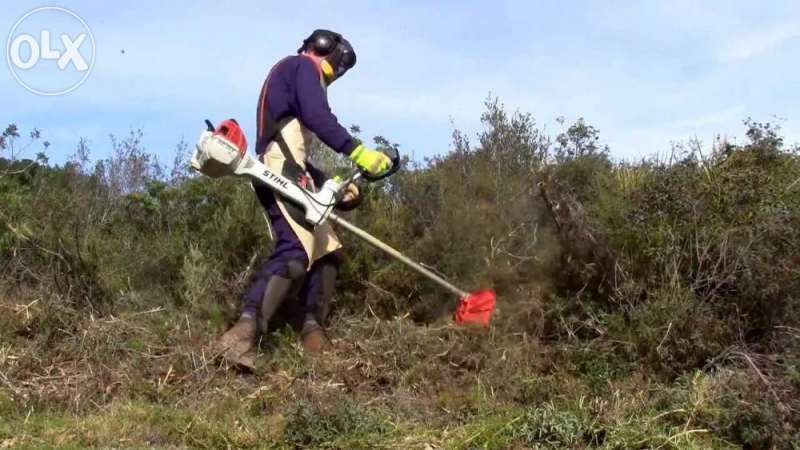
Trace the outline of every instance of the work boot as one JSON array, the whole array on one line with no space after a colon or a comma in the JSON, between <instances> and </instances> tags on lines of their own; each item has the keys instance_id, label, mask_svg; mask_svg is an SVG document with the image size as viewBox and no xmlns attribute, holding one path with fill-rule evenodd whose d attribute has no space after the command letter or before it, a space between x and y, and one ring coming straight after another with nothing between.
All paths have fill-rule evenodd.
<instances>
[{"instance_id":1,"label":"work boot","mask_svg":"<svg viewBox=\"0 0 800 450\"><path fill-rule=\"evenodd\" d=\"M250 369L254 369L254 359L250 354L255 344L256 334L256 320L248 316L242 316L232 328L231 328L218 339L216 344L217 350L222 356L226 360L232 364Z\"/></svg>"},{"instance_id":2,"label":"work boot","mask_svg":"<svg viewBox=\"0 0 800 450\"><path fill-rule=\"evenodd\" d=\"M320 353L331 346L331 344L323 328L314 320L306 320L301 331L301 341L304 351L311 353Z\"/></svg>"},{"instance_id":3,"label":"work boot","mask_svg":"<svg viewBox=\"0 0 800 450\"><path fill-rule=\"evenodd\" d=\"M257 354L255 347L246 352L238 358L234 364L239 368L248 370L252 372L255 371L256 365L255 361Z\"/></svg>"}]
</instances>

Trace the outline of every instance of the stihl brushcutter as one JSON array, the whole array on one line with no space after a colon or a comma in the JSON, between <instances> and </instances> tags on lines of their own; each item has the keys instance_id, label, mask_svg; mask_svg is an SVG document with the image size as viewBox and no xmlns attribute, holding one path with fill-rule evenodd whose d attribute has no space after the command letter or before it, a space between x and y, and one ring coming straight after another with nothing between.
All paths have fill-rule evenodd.
<instances>
[{"instance_id":1,"label":"stihl brushcutter","mask_svg":"<svg viewBox=\"0 0 800 450\"><path fill-rule=\"evenodd\" d=\"M335 214L333 210L348 184L362 178L368 181L378 181L395 173L400 167L400 157L396 150L392 154L386 153L392 161L392 167L384 173L374 176L362 171L356 171L348 179L341 181L330 179L326 181L318 192L312 192L301 187L292 181L269 170L266 166L246 152L246 142L242 130L234 120L230 119L223 122L216 128L207 120L208 129L202 133L191 161L191 166L198 171L213 178L231 175L246 177L265 185L283 198L303 208L305 212L305 220L316 227L327 220L349 231L376 248L381 250L459 297L459 302L454 315L455 322L459 324L468 324L475 323L488 326L491 315L494 310L496 297L492 289L469 293L460 289L449 282L368 233Z\"/></svg>"}]
</instances>

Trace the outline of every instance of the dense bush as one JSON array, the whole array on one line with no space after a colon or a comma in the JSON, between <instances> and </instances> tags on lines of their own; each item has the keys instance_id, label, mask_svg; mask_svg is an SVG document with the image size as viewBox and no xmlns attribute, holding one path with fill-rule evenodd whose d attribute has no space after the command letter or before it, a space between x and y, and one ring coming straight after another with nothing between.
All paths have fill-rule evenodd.
<instances>
[{"instance_id":1,"label":"dense bush","mask_svg":"<svg viewBox=\"0 0 800 450\"><path fill-rule=\"evenodd\" d=\"M696 143L676 147L671 156L626 163L613 162L596 129L581 119L550 138L528 114L508 114L496 100L489 99L477 142L455 131L451 152L420 162L405 161L405 169L389 180L363 187L366 201L349 219L464 287L492 286L500 295L492 332L522 343L515 351L509 341L494 341L514 362L497 366L485 341L459 357L461 344L433 335L441 363L419 360L418 340L392 362L405 376L386 375L383 383L417 389L441 373L480 373L517 382L503 397L515 407L495 413L463 448L478 442L545 446L624 446L634 441L666 445L648 423L632 433L621 405L611 420L598 411L552 409L559 397L533 388L532 377L564 373L585 378L586 394L609 395L610 384L637 377L675 383L662 408L680 409L684 430L701 425L725 442L762 447L787 445L798 422L798 343L800 274L800 153L784 143L773 125L745 122L747 141L739 145L719 140L708 155ZM38 130L24 140L15 126L8 127L0 144L0 291L23 321L0 315L3 336L34 340L40 353L79 334L85 315L107 317L149 308L169 308L176 316L149 331L163 337L184 326L192 340L190 317L219 332L236 314L238 299L259 259L267 255L271 245L259 204L243 180L196 177L186 171L186 144L178 145L176 163L170 173L142 148L140 131L112 141L111 157L91 164L88 146L82 141L70 161L62 166L49 165L43 153L33 160L20 160L19 151L40 142ZM338 317L367 316L389 319L408 314L417 324L440 324L450 315L456 299L354 238L346 237L347 253L335 307ZM284 430L295 445L317 445L339 433L349 433L356 444L371 437L389 438L396 427L348 402L335 409L299 402ZM144 347L133 331L119 331L120 342L96 342L97 351L120 356ZM332 172L345 173L348 167L320 147L314 153L318 163ZM474 403L457 395L443 402L449 407ZM460 414L472 418L487 411L469 405ZM380 350L362 357L389 366ZM551 402L547 408L529 410L528 403L544 399ZM769 391L769 401L753 399L752 391ZM383 138L376 138L377 146L398 146ZM9 408L0 390L0 410ZM13 366L20 378L26 367ZM363 336L378 337L377 328Z\"/></svg>"}]
</instances>

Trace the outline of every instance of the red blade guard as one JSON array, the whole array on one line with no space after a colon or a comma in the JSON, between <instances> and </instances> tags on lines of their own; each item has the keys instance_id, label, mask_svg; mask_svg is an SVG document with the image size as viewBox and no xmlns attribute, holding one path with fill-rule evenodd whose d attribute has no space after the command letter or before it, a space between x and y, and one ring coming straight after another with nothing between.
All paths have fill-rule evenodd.
<instances>
[{"instance_id":1,"label":"red blade guard","mask_svg":"<svg viewBox=\"0 0 800 450\"><path fill-rule=\"evenodd\" d=\"M460 325L473 323L488 327L491 316L495 308L496 298L494 291L490 290L485 290L473 293L461 298L459 303L456 309L454 319L456 323Z\"/></svg>"}]
</instances>

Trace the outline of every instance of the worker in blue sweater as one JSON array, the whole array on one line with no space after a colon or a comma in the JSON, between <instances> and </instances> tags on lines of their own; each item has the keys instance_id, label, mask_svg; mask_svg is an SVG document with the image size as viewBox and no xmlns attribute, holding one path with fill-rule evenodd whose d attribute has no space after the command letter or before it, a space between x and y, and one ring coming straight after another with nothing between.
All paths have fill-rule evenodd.
<instances>
[{"instance_id":1,"label":"worker in blue sweater","mask_svg":"<svg viewBox=\"0 0 800 450\"><path fill-rule=\"evenodd\" d=\"M390 169L391 161L384 153L366 147L357 140L341 125L328 104L326 92L331 83L344 75L356 62L356 55L350 43L339 34L328 30L317 29L305 40L296 55L284 58L273 66L263 85L257 107L257 130L256 152L268 168L314 191L323 184L327 176L307 162L306 151L314 135L331 149L347 157L368 174L378 174ZM248 367L253 365L253 350L258 334L265 332L268 322L285 299L296 296L305 315L300 337L306 351L317 352L329 344L323 327L328 311L328 304L334 293L338 266L337 252L342 246L329 223L314 227L304 221L302 209L277 197L266 187L254 184L257 196L267 213L275 243L273 252L258 272L254 282L245 294L243 310L237 323L218 340L219 351L232 363ZM360 197L357 187L351 184L338 209L352 209L358 205Z\"/></svg>"}]
</instances>

